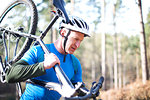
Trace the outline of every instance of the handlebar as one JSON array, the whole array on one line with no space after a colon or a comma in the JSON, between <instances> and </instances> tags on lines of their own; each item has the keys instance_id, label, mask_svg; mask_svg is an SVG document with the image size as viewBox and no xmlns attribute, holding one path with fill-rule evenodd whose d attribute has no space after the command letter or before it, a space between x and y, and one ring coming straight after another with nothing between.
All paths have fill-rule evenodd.
<instances>
[{"instance_id":1,"label":"handlebar","mask_svg":"<svg viewBox=\"0 0 150 100\"><path fill-rule=\"evenodd\" d=\"M96 87L92 87L94 86L92 85L91 89L87 95L86 93L86 95L81 97L81 95L79 98L79 96L67 98L64 99L69 100L81 100L89 98L96 98L96 93L100 92L99 91L100 88L101 90L102 86L104 79L104 78L105 77L101 76L98 83L97 82Z\"/></svg>"},{"instance_id":2,"label":"handlebar","mask_svg":"<svg viewBox=\"0 0 150 100\"><path fill-rule=\"evenodd\" d=\"M95 89L93 90L93 94L95 94L100 90L98 89L102 88L102 85L104 81L104 77L102 76L99 80L98 84L97 84Z\"/></svg>"}]
</instances>

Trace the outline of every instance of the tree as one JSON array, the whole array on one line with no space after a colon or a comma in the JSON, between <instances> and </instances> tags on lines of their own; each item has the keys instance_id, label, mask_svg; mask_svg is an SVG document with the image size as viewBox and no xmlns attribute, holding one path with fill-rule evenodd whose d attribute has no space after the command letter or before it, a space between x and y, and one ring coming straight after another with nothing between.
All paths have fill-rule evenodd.
<instances>
[{"instance_id":1,"label":"tree","mask_svg":"<svg viewBox=\"0 0 150 100\"><path fill-rule=\"evenodd\" d=\"M150 10L149 8L149 12L147 16L147 23L145 25L145 29L146 39L147 51L149 51L150 49L150 41L149 43L150 39ZM150 52L147 52L147 61L150 62ZM148 65L149 69L150 71L150 67L149 67L150 65Z\"/></svg>"},{"instance_id":2,"label":"tree","mask_svg":"<svg viewBox=\"0 0 150 100\"><path fill-rule=\"evenodd\" d=\"M116 2L114 2L113 7L113 19L114 33L113 44L114 58L114 86L116 90L118 87L118 66L117 61L118 63L117 58L117 35L116 31L115 27L116 29L116 24L115 20L116 16Z\"/></svg>"},{"instance_id":3,"label":"tree","mask_svg":"<svg viewBox=\"0 0 150 100\"><path fill-rule=\"evenodd\" d=\"M114 83L115 81L114 85L116 90L118 87L118 46L117 43L118 43L117 38L119 38L117 35L116 26L116 21L117 15L116 17L117 12L121 6L122 0L114 0L113 3L113 19L114 33L113 45L114 47L113 46L114 50ZM121 76L121 65L120 63L119 66L120 64L119 69L119 78L121 84L121 79L122 81ZM119 53L119 60L121 64L121 62L121 49L119 47L120 52L119 50L120 55ZM119 45L121 45L120 43ZM121 39L118 39L119 40Z\"/></svg>"},{"instance_id":4,"label":"tree","mask_svg":"<svg viewBox=\"0 0 150 100\"><path fill-rule=\"evenodd\" d=\"M119 69L118 67L119 71L119 77L118 75L119 79L119 88L123 87L122 86L122 59L121 50L122 52L121 47L121 36L118 36L118 63Z\"/></svg>"},{"instance_id":5,"label":"tree","mask_svg":"<svg viewBox=\"0 0 150 100\"><path fill-rule=\"evenodd\" d=\"M53 17L53 13L52 15L51 11L54 10L55 7L54 6L52 0L41 0L40 2L36 4L38 6L36 7L41 9L38 9L38 10L39 19L38 23L40 23L40 24L37 25L39 26L37 30L39 30L36 32L39 33L38 31L44 31L45 28L46 30L46 28L50 22ZM44 38L44 42L47 43L51 43L55 41L54 38L56 36L58 36L54 33L52 32L54 32L53 29L54 31L53 27L52 27ZM44 24L43 28L41 25L43 25L41 23L45 23ZM36 3L36 0L35 1Z\"/></svg>"},{"instance_id":6,"label":"tree","mask_svg":"<svg viewBox=\"0 0 150 100\"><path fill-rule=\"evenodd\" d=\"M140 45L141 55L141 59L142 73L142 79L144 84L147 82L145 81L149 79L149 77L148 64L147 60L147 56L146 43L145 30L143 21L142 8L142 4L141 0L138 0L138 4L140 19Z\"/></svg>"},{"instance_id":7,"label":"tree","mask_svg":"<svg viewBox=\"0 0 150 100\"><path fill-rule=\"evenodd\" d=\"M101 37L102 43L102 65L101 63L102 69L102 73L103 77L106 77L106 63L105 65L106 61L106 51L105 53L106 49L106 45L105 47L106 43L105 37L106 39L105 34L105 0L102 1L101 12L101 16L102 30L102 39ZM103 88L106 89L106 83L104 80L104 82L103 85L104 83Z\"/></svg>"},{"instance_id":8,"label":"tree","mask_svg":"<svg viewBox=\"0 0 150 100\"><path fill-rule=\"evenodd\" d=\"M75 1L73 0L71 0L71 14L75 13L74 12L74 9Z\"/></svg>"}]
</instances>

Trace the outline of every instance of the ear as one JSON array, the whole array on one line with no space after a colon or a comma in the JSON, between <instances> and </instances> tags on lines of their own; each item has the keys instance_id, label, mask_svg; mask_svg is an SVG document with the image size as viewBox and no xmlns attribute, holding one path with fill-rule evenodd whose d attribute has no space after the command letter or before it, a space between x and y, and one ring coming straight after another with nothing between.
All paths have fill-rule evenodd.
<instances>
[{"instance_id":1,"label":"ear","mask_svg":"<svg viewBox=\"0 0 150 100\"><path fill-rule=\"evenodd\" d=\"M64 37L66 33L66 29L64 28L60 30L61 37L62 35Z\"/></svg>"}]
</instances>

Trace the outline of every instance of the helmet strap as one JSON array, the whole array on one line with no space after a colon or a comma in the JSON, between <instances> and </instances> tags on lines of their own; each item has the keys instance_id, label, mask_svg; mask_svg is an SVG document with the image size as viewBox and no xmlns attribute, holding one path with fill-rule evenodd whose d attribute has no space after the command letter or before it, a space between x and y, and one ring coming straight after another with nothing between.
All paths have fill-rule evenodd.
<instances>
[{"instance_id":1,"label":"helmet strap","mask_svg":"<svg viewBox=\"0 0 150 100\"><path fill-rule=\"evenodd\" d=\"M66 36L64 36L65 40L64 41L64 51L65 53L63 61L64 63L66 58L67 53L65 49L68 38L69 34L70 36L71 31L70 28Z\"/></svg>"}]
</instances>

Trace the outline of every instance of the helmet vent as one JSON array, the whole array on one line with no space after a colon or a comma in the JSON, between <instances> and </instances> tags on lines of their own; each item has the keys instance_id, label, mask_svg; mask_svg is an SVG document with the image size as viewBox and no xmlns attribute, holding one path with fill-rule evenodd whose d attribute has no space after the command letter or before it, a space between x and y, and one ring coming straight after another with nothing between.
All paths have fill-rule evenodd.
<instances>
[{"instance_id":1,"label":"helmet vent","mask_svg":"<svg viewBox=\"0 0 150 100\"><path fill-rule=\"evenodd\" d=\"M78 27L82 28L79 22L75 19L74 19L76 23L78 26Z\"/></svg>"},{"instance_id":2,"label":"helmet vent","mask_svg":"<svg viewBox=\"0 0 150 100\"><path fill-rule=\"evenodd\" d=\"M85 27L82 21L80 20L79 20L81 23L83 27Z\"/></svg>"},{"instance_id":3,"label":"helmet vent","mask_svg":"<svg viewBox=\"0 0 150 100\"><path fill-rule=\"evenodd\" d=\"M88 25L84 22L86 27L86 29L88 29Z\"/></svg>"},{"instance_id":4,"label":"helmet vent","mask_svg":"<svg viewBox=\"0 0 150 100\"><path fill-rule=\"evenodd\" d=\"M70 19L70 24L73 26L74 25Z\"/></svg>"}]
</instances>

